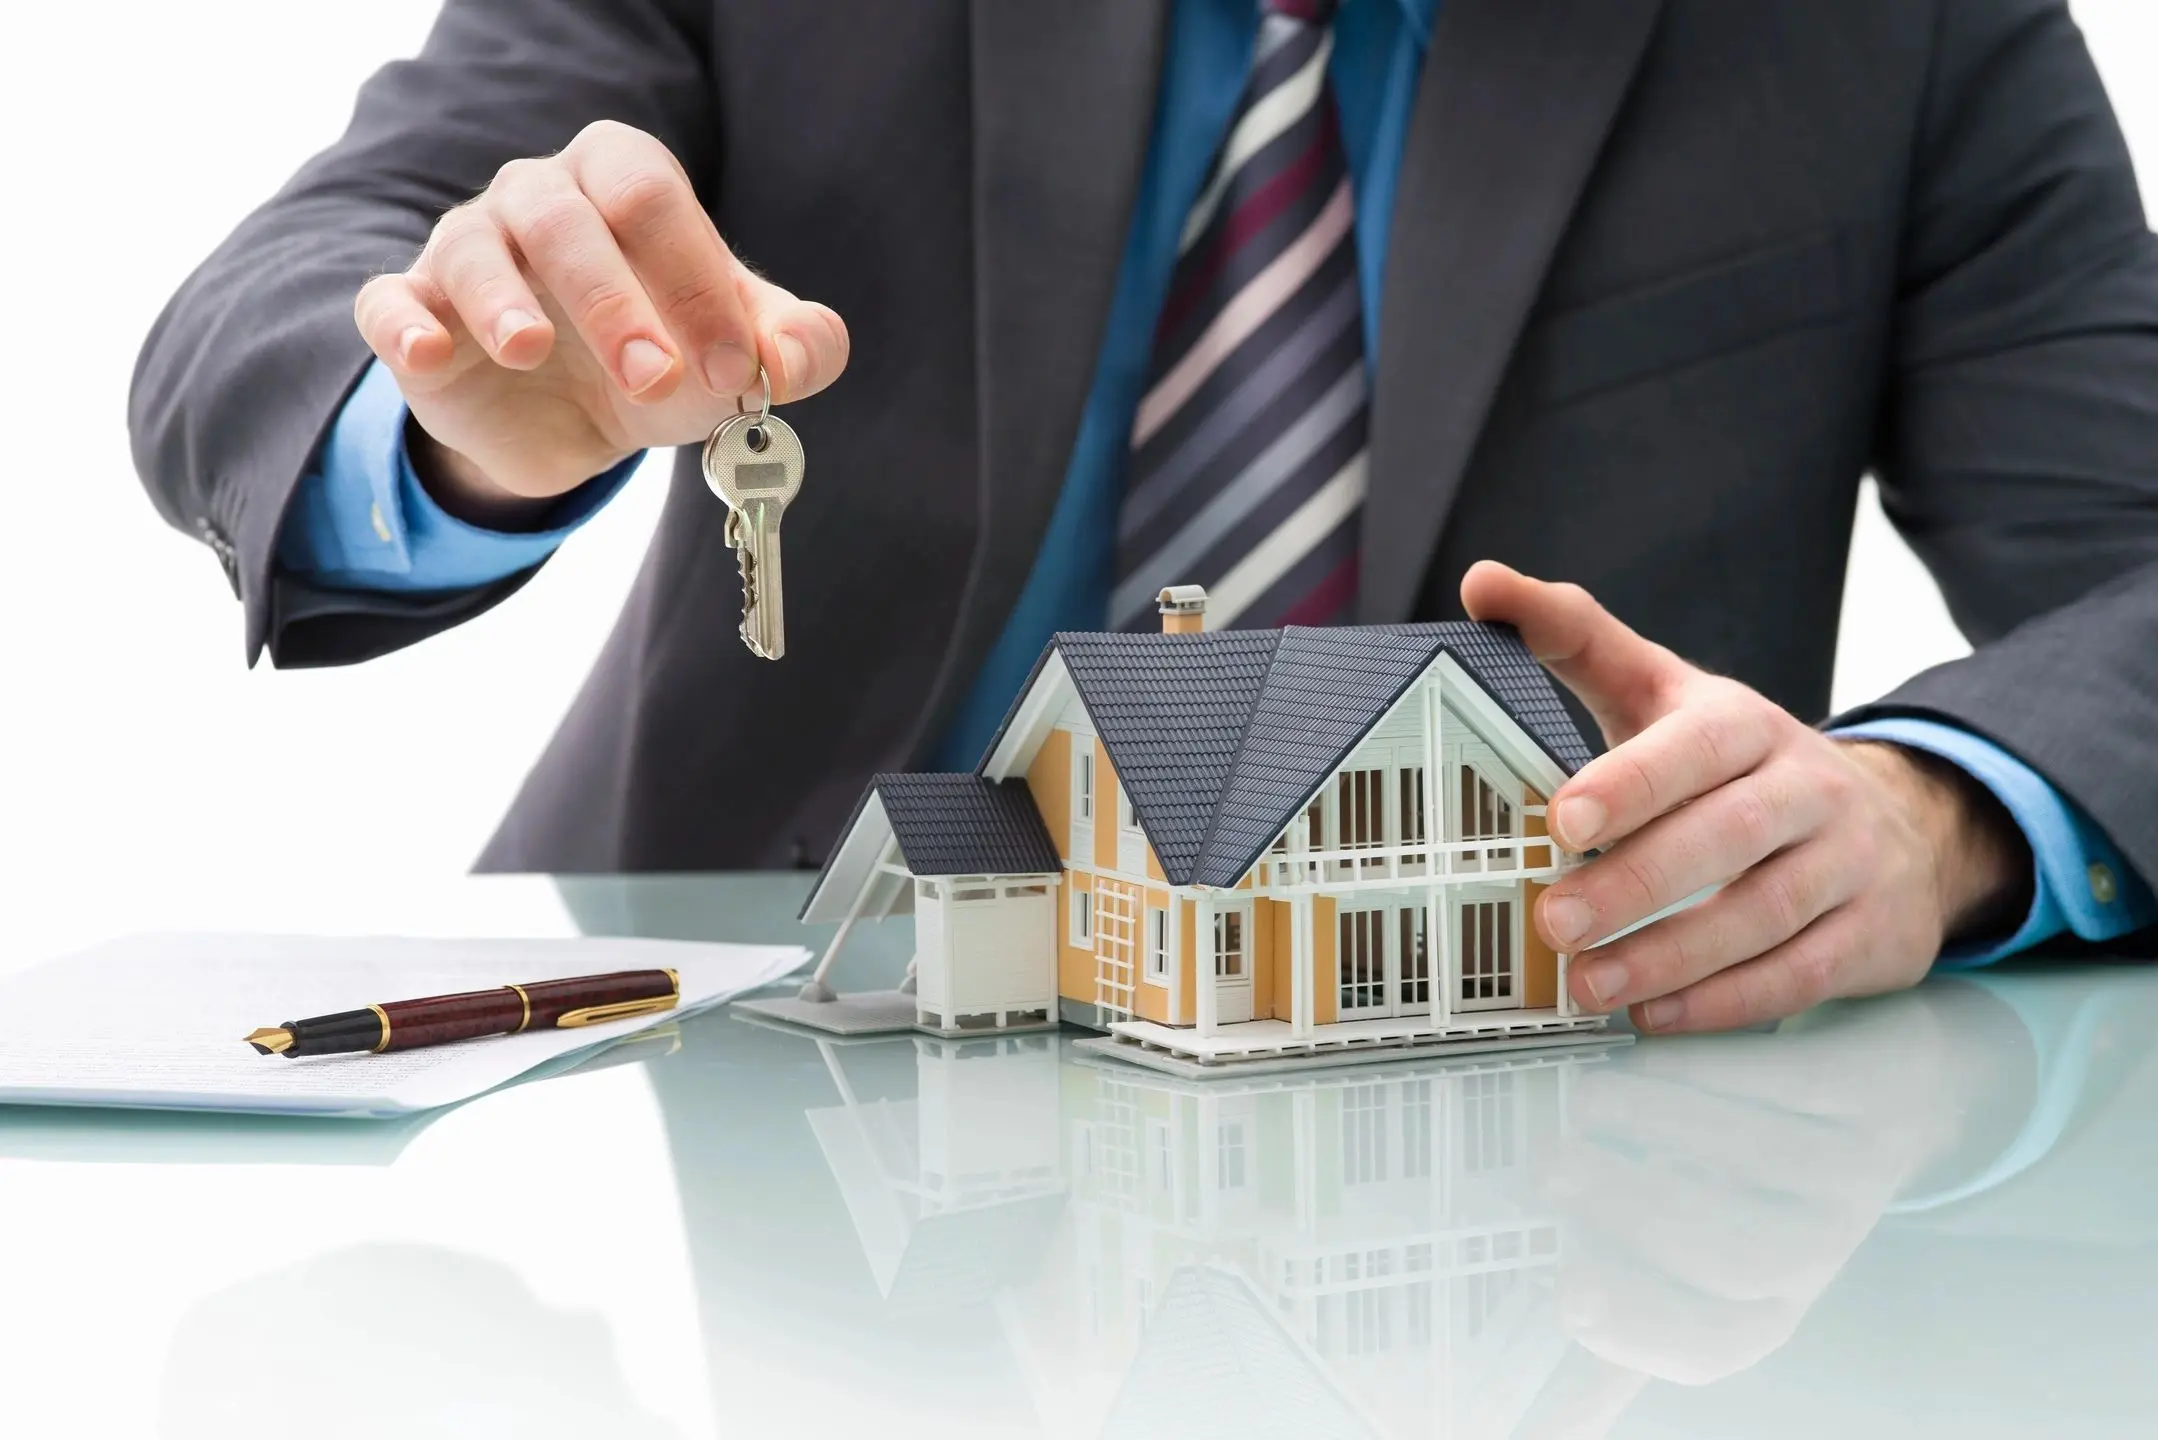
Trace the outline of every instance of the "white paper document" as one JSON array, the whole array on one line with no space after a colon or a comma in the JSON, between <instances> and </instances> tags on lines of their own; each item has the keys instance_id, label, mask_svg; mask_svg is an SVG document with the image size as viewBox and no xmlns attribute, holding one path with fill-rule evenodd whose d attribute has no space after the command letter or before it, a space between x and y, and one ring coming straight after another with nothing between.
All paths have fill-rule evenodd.
<instances>
[{"instance_id":1,"label":"white paper document","mask_svg":"<svg viewBox=\"0 0 2158 1440\"><path fill-rule=\"evenodd\" d=\"M507 940L292 937L194 934L128 937L0 979L0 1104L78 1105L386 1117L457 1103L562 1058L683 1017L780 978L808 960L801 947L610 938ZM656 968L674 969L681 978L681 1004L674 1010L587 1029L537 1031L398 1052L291 1058L260 1055L240 1038L258 1027L383 1003L540 980Z\"/></svg>"}]
</instances>

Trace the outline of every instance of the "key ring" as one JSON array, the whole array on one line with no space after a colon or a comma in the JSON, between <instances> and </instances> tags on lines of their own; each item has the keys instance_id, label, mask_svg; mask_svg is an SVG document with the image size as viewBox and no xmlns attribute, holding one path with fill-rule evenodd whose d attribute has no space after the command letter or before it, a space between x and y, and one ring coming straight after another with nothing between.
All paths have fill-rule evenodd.
<instances>
[{"instance_id":1,"label":"key ring","mask_svg":"<svg viewBox=\"0 0 2158 1440\"><path fill-rule=\"evenodd\" d=\"M757 378L762 390L762 398L756 423L751 426L744 436L745 441L753 452L761 453L768 443L763 424L771 418L772 400L772 389L768 373L760 361L757 372ZM737 416L746 415L750 412L743 403L747 391L736 396Z\"/></svg>"}]
</instances>

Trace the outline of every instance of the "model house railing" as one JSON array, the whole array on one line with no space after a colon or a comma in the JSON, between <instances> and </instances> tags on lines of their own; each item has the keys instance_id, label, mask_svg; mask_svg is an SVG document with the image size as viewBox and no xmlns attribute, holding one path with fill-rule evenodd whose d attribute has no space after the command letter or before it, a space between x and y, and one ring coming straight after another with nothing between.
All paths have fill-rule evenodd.
<instances>
[{"instance_id":1,"label":"model house railing","mask_svg":"<svg viewBox=\"0 0 2158 1440\"><path fill-rule=\"evenodd\" d=\"M1480 837L1446 842L1415 841L1300 851L1277 849L1268 851L1255 868L1253 884L1261 889L1433 879L1477 879L1491 881L1551 878L1560 872L1564 857L1547 836Z\"/></svg>"}]
</instances>

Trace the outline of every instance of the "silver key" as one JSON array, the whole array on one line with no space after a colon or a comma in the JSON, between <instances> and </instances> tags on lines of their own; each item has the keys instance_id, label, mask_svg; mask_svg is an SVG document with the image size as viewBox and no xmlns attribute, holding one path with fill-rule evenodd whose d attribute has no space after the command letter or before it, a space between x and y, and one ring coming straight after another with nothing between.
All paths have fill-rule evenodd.
<instances>
[{"instance_id":1,"label":"silver key","mask_svg":"<svg viewBox=\"0 0 2158 1440\"><path fill-rule=\"evenodd\" d=\"M804 472L804 450L794 431L766 410L732 416L715 430L703 449L702 469L709 488L728 505L727 543L737 551L743 586L743 614L739 633L750 650L762 658L777 660L784 654L785 642L780 529L783 508L798 495Z\"/></svg>"}]
</instances>

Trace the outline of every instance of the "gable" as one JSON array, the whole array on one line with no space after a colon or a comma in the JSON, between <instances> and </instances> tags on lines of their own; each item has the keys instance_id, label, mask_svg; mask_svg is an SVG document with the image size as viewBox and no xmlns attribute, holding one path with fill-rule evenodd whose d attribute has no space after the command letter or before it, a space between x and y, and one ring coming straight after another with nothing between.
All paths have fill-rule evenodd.
<instances>
[{"instance_id":1,"label":"gable","mask_svg":"<svg viewBox=\"0 0 2158 1440\"><path fill-rule=\"evenodd\" d=\"M1297 812L1428 670L1443 662L1476 728L1516 774L1548 793L1591 757L1549 677L1510 628L1472 622L1171 634L1061 633L1054 637L981 763L980 774L998 780L1022 774L1076 698L1103 745L1169 883L1227 888L1237 883Z\"/></svg>"}]
</instances>

